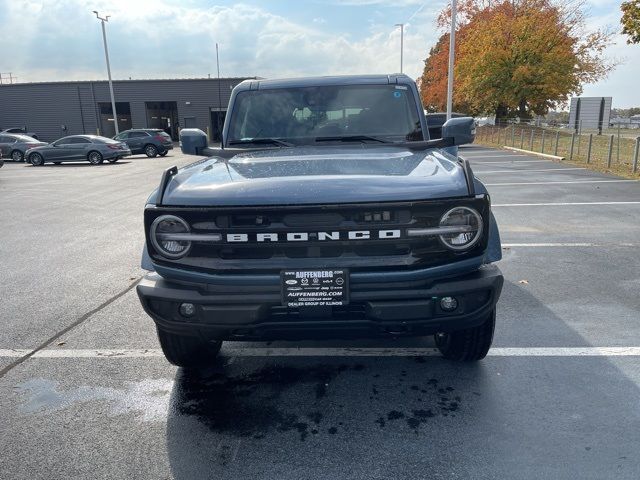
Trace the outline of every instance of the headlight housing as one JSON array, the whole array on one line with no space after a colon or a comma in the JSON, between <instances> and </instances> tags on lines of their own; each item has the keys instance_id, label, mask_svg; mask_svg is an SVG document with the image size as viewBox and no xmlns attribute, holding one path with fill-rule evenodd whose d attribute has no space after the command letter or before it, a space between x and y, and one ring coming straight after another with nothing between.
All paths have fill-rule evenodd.
<instances>
[{"instance_id":1,"label":"headlight housing","mask_svg":"<svg viewBox=\"0 0 640 480\"><path fill-rule=\"evenodd\" d=\"M155 249L163 256L172 259L177 259L186 255L191 247L191 241L185 239L190 232L190 228L186 221L179 217L172 215L162 215L154 220L150 228L150 239Z\"/></svg>"},{"instance_id":2,"label":"headlight housing","mask_svg":"<svg viewBox=\"0 0 640 480\"><path fill-rule=\"evenodd\" d=\"M481 216L476 210L469 207L455 207L444 214L441 218L439 226L442 228L450 228L451 232L439 235L440 239L445 246L453 250L466 250L470 248L480 240L483 230L483 221Z\"/></svg>"}]
</instances>

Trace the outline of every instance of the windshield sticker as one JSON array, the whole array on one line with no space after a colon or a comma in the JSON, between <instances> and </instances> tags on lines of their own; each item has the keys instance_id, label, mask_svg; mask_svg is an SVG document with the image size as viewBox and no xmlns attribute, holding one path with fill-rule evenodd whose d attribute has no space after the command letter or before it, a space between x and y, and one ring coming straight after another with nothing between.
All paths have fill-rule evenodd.
<instances>
[{"instance_id":1,"label":"windshield sticker","mask_svg":"<svg viewBox=\"0 0 640 480\"><path fill-rule=\"evenodd\" d=\"M394 90L393 94L395 98L401 98L402 95L401 92L395 91Z\"/></svg>"}]
</instances>

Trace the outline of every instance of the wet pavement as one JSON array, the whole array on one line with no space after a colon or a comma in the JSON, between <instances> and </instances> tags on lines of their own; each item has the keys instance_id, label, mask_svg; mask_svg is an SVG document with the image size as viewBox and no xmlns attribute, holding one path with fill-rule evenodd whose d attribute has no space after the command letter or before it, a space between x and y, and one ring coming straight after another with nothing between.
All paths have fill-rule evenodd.
<instances>
[{"instance_id":1,"label":"wet pavement","mask_svg":"<svg viewBox=\"0 0 640 480\"><path fill-rule=\"evenodd\" d=\"M616 178L531 157L477 147L461 149L490 190L505 249L500 264L506 279L498 314L494 347L513 350L472 365L449 362L431 354L431 338L224 345L221 357L202 373L190 374L169 365L160 355L151 320L144 314L130 285L142 274L138 264L143 242L141 214L147 194L156 186L163 168L193 160L176 153L162 159L135 158L116 166L39 168L8 163L0 170L0 195L6 214L0 254L3 301L0 305L0 422L0 478L191 478L366 479L412 478L638 478L640 474L640 356L579 356L572 347L640 347L640 257L640 184L612 181ZM60 354L26 359L8 349L32 350L45 344L42 351ZM97 356L88 349L130 349L130 355ZM563 356L529 353L550 346ZM294 347L304 347L314 355L288 354ZM352 354L356 346L361 353L377 349L378 355Z\"/></svg>"}]
</instances>

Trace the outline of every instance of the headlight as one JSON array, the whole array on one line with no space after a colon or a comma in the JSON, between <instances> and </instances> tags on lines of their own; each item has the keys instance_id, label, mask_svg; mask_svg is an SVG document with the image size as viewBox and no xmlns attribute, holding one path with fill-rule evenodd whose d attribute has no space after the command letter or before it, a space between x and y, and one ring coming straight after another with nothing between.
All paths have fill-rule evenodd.
<instances>
[{"instance_id":1,"label":"headlight","mask_svg":"<svg viewBox=\"0 0 640 480\"><path fill-rule=\"evenodd\" d=\"M464 250L469 248L476 244L481 237L483 228L483 223L481 215L474 209L466 207L457 207L450 210L443 215L440 221L440 227L451 227L451 233L442 234L439 237L444 244L449 248L455 250Z\"/></svg>"},{"instance_id":2,"label":"headlight","mask_svg":"<svg viewBox=\"0 0 640 480\"><path fill-rule=\"evenodd\" d=\"M168 258L175 259L180 258L187 254L191 246L191 241L184 239L185 234L189 234L190 229L187 223L179 217L171 215L164 215L155 219L151 226L150 233L150 237L154 247L160 254Z\"/></svg>"}]
</instances>

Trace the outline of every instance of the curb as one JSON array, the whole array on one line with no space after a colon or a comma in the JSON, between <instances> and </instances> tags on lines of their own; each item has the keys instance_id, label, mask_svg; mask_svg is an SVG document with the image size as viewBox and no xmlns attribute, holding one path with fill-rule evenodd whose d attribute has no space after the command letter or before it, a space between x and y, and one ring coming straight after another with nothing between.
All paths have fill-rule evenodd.
<instances>
[{"instance_id":1,"label":"curb","mask_svg":"<svg viewBox=\"0 0 640 480\"><path fill-rule=\"evenodd\" d=\"M562 161L566 159L564 157L548 154L532 151L516 148L515 147L503 146L503 148L509 150L528 154L535 155L554 160L558 161Z\"/></svg>"}]
</instances>

